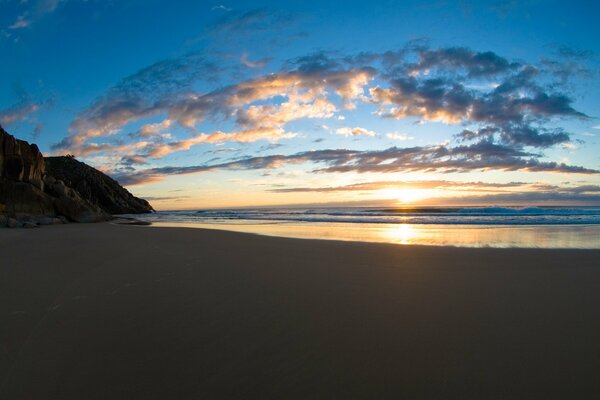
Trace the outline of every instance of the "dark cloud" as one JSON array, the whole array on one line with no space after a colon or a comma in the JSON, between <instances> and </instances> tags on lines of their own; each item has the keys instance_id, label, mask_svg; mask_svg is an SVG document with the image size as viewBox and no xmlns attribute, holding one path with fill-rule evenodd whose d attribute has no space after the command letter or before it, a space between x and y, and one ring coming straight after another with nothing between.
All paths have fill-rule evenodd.
<instances>
[{"instance_id":1,"label":"dark cloud","mask_svg":"<svg viewBox=\"0 0 600 400\"><path fill-rule=\"evenodd\" d=\"M592 77L593 73L591 69L587 67L584 63L577 61L554 60L552 59L542 58L541 64L546 72L556 77L559 81L561 85L566 86L573 78L578 77L588 79Z\"/></svg>"},{"instance_id":2,"label":"dark cloud","mask_svg":"<svg viewBox=\"0 0 600 400\"><path fill-rule=\"evenodd\" d=\"M549 205L562 204L596 205L600 205L600 193L596 192L578 192L565 187L550 191L534 191L510 193L501 193L495 194L467 196L459 200L463 203L480 204L534 204L538 205L549 204Z\"/></svg>"},{"instance_id":3,"label":"dark cloud","mask_svg":"<svg viewBox=\"0 0 600 400\"><path fill-rule=\"evenodd\" d=\"M323 160L330 166L318 170L321 172L401 172L424 171L463 172L475 170L507 170L542 171L572 173L596 173L597 171L581 167L570 166L553 162L544 162L539 160L540 155L523 151L510 146L497 144L487 140L482 140L472 144L454 147L438 146L403 148L394 147L380 151L355 152L354 154L340 154L336 157Z\"/></svg>"},{"instance_id":4,"label":"dark cloud","mask_svg":"<svg viewBox=\"0 0 600 400\"><path fill-rule=\"evenodd\" d=\"M477 138L493 139L496 134L503 143L519 146L530 146L543 148L570 141L570 135L560 128L549 129L541 127L535 127L525 124L505 124L501 126L486 126L476 130L465 129L457 135L460 139L467 140L471 140Z\"/></svg>"},{"instance_id":5,"label":"dark cloud","mask_svg":"<svg viewBox=\"0 0 600 400\"><path fill-rule=\"evenodd\" d=\"M162 97L165 93L172 93L187 89L194 83L199 80L215 80L219 72L219 66L215 62L196 52L191 52L175 58L162 60L140 70L134 74L127 77L120 82L109 91L109 95L132 97L136 97L143 95L155 99Z\"/></svg>"},{"instance_id":6,"label":"dark cloud","mask_svg":"<svg viewBox=\"0 0 600 400\"><path fill-rule=\"evenodd\" d=\"M589 118L584 114L574 109L572 98L562 92L550 91L537 82L541 70L533 66L511 63L492 53L475 53L465 48L452 48L435 50L421 50L421 60L409 69L408 75L404 69L396 70L394 75L388 75L389 87L376 87L371 89L371 101L380 107L378 113L384 117L397 118L415 117L426 120L467 125L484 125L475 130L469 128L458 135L467 140L477 137L474 132L484 132L486 136L496 136L501 143L518 146L547 147L570 141L570 135L562 129L550 129L542 127L548 120L565 117ZM491 81L486 85L470 83L462 78L428 71L433 68L444 71L459 68L466 70L467 76L496 75L497 82ZM422 74L423 70L427 70L428 74Z\"/></svg>"},{"instance_id":7,"label":"dark cloud","mask_svg":"<svg viewBox=\"0 0 600 400\"><path fill-rule=\"evenodd\" d=\"M184 199L192 197L190 196L144 196L144 199L148 201L171 201L175 200L175 201Z\"/></svg>"},{"instance_id":8,"label":"dark cloud","mask_svg":"<svg viewBox=\"0 0 600 400\"><path fill-rule=\"evenodd\" d=\"M446 72L457 71L462 71L469 77L473 78L493 76L513 70L519 67L519 63L511 62L491 51L481 52L476 52L470 49L463 47L448 47L450 48L432 49L421 49L418 53L419 61L415 64L409 64L409 70L412 72L422 72L434 69Z\"/></svg>"},{"instance_id":9,"label":"dark cloud","mask_svg":"<svg viewBox=\"0 0 600 400\"><path fill-rule=\"evenodd\" d=\"M476 170L526 171L568 173L596 174L600 171L587 168L540 160L541 155L522 151L509 146L505 146L483 140L469 145L452 147L442 146L432 146L405 148L392 147L384 150L372 151L361 151L342 149L331 149L302 152L289 155L273 155L258 157L252 157L220 164L179 167L175 166L154 168L132 173L114 174L114 178L126 186L161 179L166 176L207 172L219 170L248 170L271 169L287 165L311 163L325 165L314 170L319 173L333 173L354 172L358 173L373 172L383 173L394 172L412 172L416 171L429 172L466 172Z\"/></svg>"},{"instance_id":10,"label":"dark cloud","mask_svg":"<svg viewBox=\"0 0 600 400\"><path fill-rule=\"evenodd\" d=\"M305 56L297 57L287 61L285 66L291 70L296 70L305 73L329 71L346 67L345 63L340 60L335 53L327 51L316 51Z\"/></svg>"},{"instance_id":11,"label":"dark cloud","mask_svg":"<svg viewBox=\"0 0 600 400\"><path fill-rule=\"evenodd\" d=\"M261 146L257 149L257 153L259 153L271 151L279 148L283 146L282 144L278 143L269 143L269 144Z\"/></svg>"},{"instance_id":12,"label":"dark cloud","mask_svg":"<svg viewBox=\"0 0 600 400\"><path fill-rule=\"evenodd\" d=\"M528 8L541 2L538 0L499 0L492 2L487 6L489 9L497 14L501 17L506 17L510 14L515 12L519 9L522 13L524 8ZM475 2L476 5L480 2Z\"/></svg>"},{"instance_id":13,"label":"dark cloud","mask_svg":"<svg viewBox=\"0 0 600 400\"><path fill-rule=\"evenodd\" d=\"M189 53L180 57L159 61L125 78L113 87L103 96L97 99L86 109L81 112L72 122L70 128L73 134L66 137L60 142L52 146L53 150L67 150L86 141L90 138L111 134L129 122L153 115L163 111L166 99L189 90L194 83L200 80L212 80L216 79L219 69L216 64L197 53Z\"/></svg>"},{"instance_id":14,"label":"dark cloud","mask_svg":"<svg viewBox=\"0 0 600 400\"><path fill-rule=\"evenodd\" d=\"M43 132L44 125L38 121L37 114L40 110L50 108L54 103L54 98L51 94L41 98L36 98L28 93L24 88L16 83L13 88L17 97L19 100L7 108L0 110L0 125L7 127L13 125L19 125L24 123L31 129L30 136L35 139Z\"/></svg>"},{"instance_id":15,"label":"dark cloud","mask_svg":"<svg viewBox=\"0 0 600 400\"><path fill-rule=\"evenodd\" d=\"M294 16L290 14L264 8L260 8L250 10L235 12L230 12L226 15L220 18L216 23L211 26L211 30L216 33L238 34L250 31L264 31L271 30L290 23L294 20Z\"/></svg>"},{"instance_id":16,"label":"dark cloud","mask_svg":"<svg viewBox=\"0 0 600 400\"><path fill-rule=\"evenodd\" d=\"M146 160L144 157L136 156L127 156L121 158L120 164L123 166L143 165L146 164Z\"/></svg>"},{"instance_id":17,"label":"dark cloud","mask_svg":"<svg viewBox=\"0 0 600 400\"><path fill-rule=\"evenodd\" d=\"M594 52L588 49L584 49L555 43L550 45L553 50L555 55L564 59L586 60L590 59L596 55Z\"/></svg>"}]
</instances>

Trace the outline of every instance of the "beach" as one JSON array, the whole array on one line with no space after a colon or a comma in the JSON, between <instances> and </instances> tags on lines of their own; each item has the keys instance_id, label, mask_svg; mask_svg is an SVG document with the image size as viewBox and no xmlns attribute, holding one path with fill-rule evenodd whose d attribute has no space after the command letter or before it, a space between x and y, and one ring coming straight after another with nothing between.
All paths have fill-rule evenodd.
<instances>
[{"instance_id":1,"label":"beach","mask_svg":"<svg viewBox=\"0 0 600 400\"><path fill-rule=\"evenodd\" d=\"M594 398L600 396L600 250L461 248L279 238L215 230L136 226L102 223L49 226L38 229L0 229L0 399L314 399L318 398L361 399L467 399Z\"/></svg>"}]
</instances>

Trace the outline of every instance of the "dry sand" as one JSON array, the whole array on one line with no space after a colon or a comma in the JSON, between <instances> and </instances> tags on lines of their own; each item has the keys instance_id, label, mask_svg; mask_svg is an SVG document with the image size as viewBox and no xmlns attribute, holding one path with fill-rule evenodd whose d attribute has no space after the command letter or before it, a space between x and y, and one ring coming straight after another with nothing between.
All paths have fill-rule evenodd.
<instances>
[{"instance_id":1,"label":"dry sand","mask_svg":"<svg viewBox=\"0 0 600 400\"><path fill-rule=\"evenodd\" d=\"M230 232L101 224L72 225L29 230L0 230L0 399L329 399L549 399L600 398L600 251L440 248L274 238Z\"/></svg>"}]
</instances>

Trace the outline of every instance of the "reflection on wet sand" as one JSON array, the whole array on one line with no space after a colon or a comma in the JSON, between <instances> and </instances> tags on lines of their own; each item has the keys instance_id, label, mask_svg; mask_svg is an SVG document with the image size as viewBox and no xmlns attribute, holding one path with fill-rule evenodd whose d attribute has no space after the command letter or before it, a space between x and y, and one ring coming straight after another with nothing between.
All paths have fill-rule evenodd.
<instances>
[{"instance_id":1,"label":"reflection on wet sand","mask_svg":"<svg viewBox=\"0 0 600 400\"><path fill-rule=\"evenodd\" d=\"M154 223L155 226L169 226L227 230L265 235L295 238L341 240L394 243L402 245L422 245L476 247L518 247L541 248L600 248L600 225L539 225L535 226L485 225L436 225L414 224L358 224L336 223L304 223L298 222L274 223L256 223L256 221L241 221L237 223L218 223L204 224L182 223Z\"/></svg>"}]
</instances>

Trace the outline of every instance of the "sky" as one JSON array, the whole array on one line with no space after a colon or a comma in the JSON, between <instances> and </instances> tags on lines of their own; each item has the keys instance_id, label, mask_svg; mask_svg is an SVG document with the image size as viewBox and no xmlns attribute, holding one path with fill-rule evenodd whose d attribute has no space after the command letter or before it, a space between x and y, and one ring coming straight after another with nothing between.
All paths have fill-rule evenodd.
<instances>
[{"instance_id":1,"label":"sky","mask_svg":"<svg viewBox=\"0 0 600 400\"><path fill-rule=\"evenodd\" d=\"M19 138L36 143L46 156L70 154L106 173L160 210L282 205L570 205L600 205L600 28L597 22L600 4L592 1L353 1L229 2L140 0L0 0L0 125Z\"/></svg>"}]
</instances>

